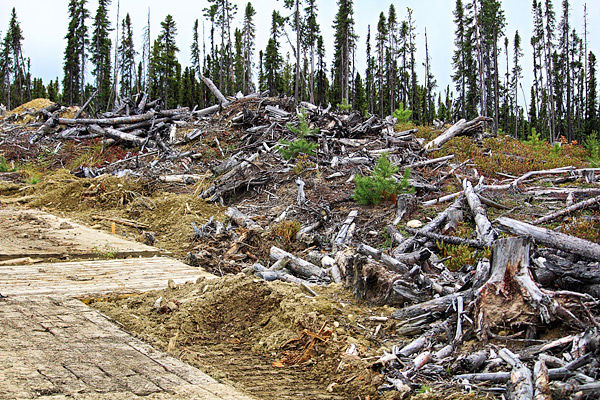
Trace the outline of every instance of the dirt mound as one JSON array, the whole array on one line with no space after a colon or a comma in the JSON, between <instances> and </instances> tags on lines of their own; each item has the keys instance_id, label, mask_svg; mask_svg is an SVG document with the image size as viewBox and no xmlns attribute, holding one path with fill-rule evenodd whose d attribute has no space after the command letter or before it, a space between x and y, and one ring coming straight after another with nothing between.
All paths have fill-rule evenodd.
<instances>
[{"instance_id":1,"label":"dirt mound","mask_svg":"<svg viewBox=\"0 0 600 400\"><path fill-rule=\"evenodd\" d=\"M19 114L30 111L38 111L51 105L54 103L48 99L42 98L36 98L13 109L9 111L7 111L6 115L12 115Z\"/></svg>"},{"instance_id":2,"label":"dirt mound","mask_svg":"<svg viewBox=\"0 0 600 400\"><path fill-rule=\"evenodd\" d=\"M259 398L272 399L289 399L297 397L339 399L362 397L381 398L375 390L381 382L379 374L371 370L367 361L360 359L377 353L383 344L377 337L394 337L394 324L390 322L382 324L377 335L365 335L365 330L374 331L377 324L367 318L374 315L389 315L392 309L360 307L347 291L336 285L316 289L319 294L316 298L308 296L299 286L278 282L268 283L240 274L214 280L204 280L173 289L122 298L115 297L93 302L93 306L120 322L128 330L156 346L219 377L230 379ZM347 348L357 349L347 354Z\"/></svg>"}]
</instances>

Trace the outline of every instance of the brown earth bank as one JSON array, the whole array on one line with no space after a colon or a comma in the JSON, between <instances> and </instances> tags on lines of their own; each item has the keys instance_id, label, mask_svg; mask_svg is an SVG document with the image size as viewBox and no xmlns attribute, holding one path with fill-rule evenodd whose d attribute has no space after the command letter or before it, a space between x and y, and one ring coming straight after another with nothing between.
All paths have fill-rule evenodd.
<instances>
[{"instance_id":1,"label":"brown earth bank","mask_svg":"<svg viewBox=\"0 0 600 400\"><path fill-rule=\"evenodd\" d=\"M87 300L91 305L120 323L124 328L143 340L218 378L231 383L260 399L400 399L404 396L397 392L378 393L377 388L384 381L374 365L382 351L391 343L402 343L404 338L398 336L395 323L373 321L370 317L391 315L391 307L371 307L357 302L345 289L338 285L314 288L318 294L315 298L296 285L278 282L265 282L244 274L237 274L210 281L204 280L170 289L138 295ZM425 393L412 397L416 399L440 399L455 391L447 387L424 384L421 390ZM477 398L472 395L454 393L450 398L458 399Z\"/></svg>"}]
</instances>

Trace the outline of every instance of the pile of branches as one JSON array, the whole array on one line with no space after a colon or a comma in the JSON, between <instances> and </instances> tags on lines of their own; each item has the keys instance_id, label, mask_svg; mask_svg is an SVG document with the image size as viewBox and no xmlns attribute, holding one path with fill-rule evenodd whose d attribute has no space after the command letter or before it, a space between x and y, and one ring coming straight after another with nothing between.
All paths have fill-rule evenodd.
<instances>
[{"instance_id":1,"label":"pile of branches","mask_svg":"<svg viewBox=\"0 0 600 400\"><path fill-rule=\"evenodd\" d=\"M58 139L81 139L104 138L122 143L128 146L138 146L142 149L157 149L162 152L169 155L174 153L170 146L174 143L177 127L184 124L192 116L189 108L165 109L160 108L161 103L160 99L149 101L147 93L143 93L123 101L112 111L104 114L98 118L83 118L79 117L85 106L81 108L73 118L63 118L59 116L64 109L54 104L50 109L41 109L38 113L45 116L45 121L30 139L30 144L49 134Z\"/></svg>"}]
</instances>

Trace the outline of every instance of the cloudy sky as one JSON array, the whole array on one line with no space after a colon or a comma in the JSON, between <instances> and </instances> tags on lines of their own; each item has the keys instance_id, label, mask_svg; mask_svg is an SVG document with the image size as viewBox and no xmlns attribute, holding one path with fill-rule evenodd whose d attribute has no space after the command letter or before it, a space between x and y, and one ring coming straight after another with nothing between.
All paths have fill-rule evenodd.
<instances>
[{"instance_id":1,"label":"cloudy sky","mask_svg":"<svg viewBox=\"0 0 600 400\"><path fill-rule=\"evenodd\" d=\"M354 0L356 28L359 38L357 54L357 61L360 71L364 71L367 29L368 25L375 31L380 11L387 12L390 4L394 4L400 20L406 17L406 7L413 9L418 33L417 39L419 66L424 58L424 33L427 29L432 68L439 87L444 88L451 83L451 59L453 50L454 28L452 12L455 0ZM41 76L46 82L62 75L62 58L65 45L65 37L68 21L67 0L0 0L0 29L4 35L10 16L11 9L15 7L25 37L24 46L25 56L31 58L33 76ZM160 29L160 23L168 13L174 16L178 30L179 58L184 65L188 64L193 24L197 17L200 21L200 30L202 35L203 10L207 5L207 0L120 0L120 20L129 12L134 23L136 47L141 45L144 25L150 8L152 37L156 37ZM525 76L524 88L529 87L532 67L529 43L532 29L530 6L531 0L503 0L503 6L507 20L507 34L512 41L516 29L521 33L525 54L522 62ZM265 49L268 38L272 9L282 9L283 0L251 0L256 10L257 40L257 49ZM337 9L336 0L318 0L319 22L325 38L327 57L331 58L333 51L333 34L332 23ZM587 0L589 50L600 53L600 0ZM571 0L571 23L582 35L584 0ZM232 0L238 7L238 13L233 26L239 26L247 0ZM114 23L117 19L117 0L112 0L110 14ZM97 0L88 0L88 7L93 15L97 6ZM209 25L207 21L204 27L208 41ZM560 14L560 1L555 0L555 7ZM419 72L421 81L424 73L421 67Z\"/></svg>"}]
</instances>

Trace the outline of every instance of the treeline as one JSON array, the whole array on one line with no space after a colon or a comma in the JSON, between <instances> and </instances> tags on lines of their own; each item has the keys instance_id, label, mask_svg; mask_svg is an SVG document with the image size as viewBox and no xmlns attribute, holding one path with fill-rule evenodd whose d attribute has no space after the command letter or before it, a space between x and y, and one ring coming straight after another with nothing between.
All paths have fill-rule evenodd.
<instances>
[{"instance_id":1,"label":"treeline","mask_svg":"<svg viewBox=\"0 0 600 400\"><path fill-rule=\"evenodd\" d=\"M256 11L250 1L241 12L241 26L231 26L239 12L232 0L210 0L202 15L209 28L208 38L200 41L198 19L191 30L190 65L183 68L178 59L179 49L176 43L177 27L172 15L167 15L156 38L152 40L149 14L142 44L134 44L132 19L128 14L113 26L108 15L109 0L100 0L93 16L86 8L87 0L70 0L62 81L56 80L44 85L40 79L31 78L30 61L21 54L23 37L14 8L2 45L0 57L0 101L10 107L38 96L71 104L81 104L92 96L91 110L100 112L110 108L121 98L143 90L162 99L167 107L184 106L203 108L218 102L201 81L208 76L225 94L246 93L268 90L272 96L284 95L322 105L328 104L383 116L392 114L396 109L410 110L414 123L427 124L436 119L447 121L484 115L494 119L492 129L527 138L533 130L553 142L564 136L569 140L580 140L587 134L600 128L596 74L596 57L587 47L587 17L584 32L578 33L571 23L569 0L563 0L558 17L551 0L532 0L533 35L530 44L522 43L519 32L509 32L500 0L456 0L453 16L455 24L455 49L452 61L454 87L438 88L432 70L426 29L419 30L411 9L400 16L391 4L369 28L365 43L367 66L360 72L355 62L359 39L355 31L353 0L338 0L334 26L333 61L327 66L325 43L317 19L318 9L316 0L284 0L284 12L273 11L267 48L255 49ZM521 64L523 53L528 47L533 55L533 84L527 89L522 86L523 68L532 68ZM424 57L417 59L417 46L422 46ZM116 44L110 38L114 30L118 32ZM86 83L87 67L93 80Z\"/></svg>"}]
</instances>

